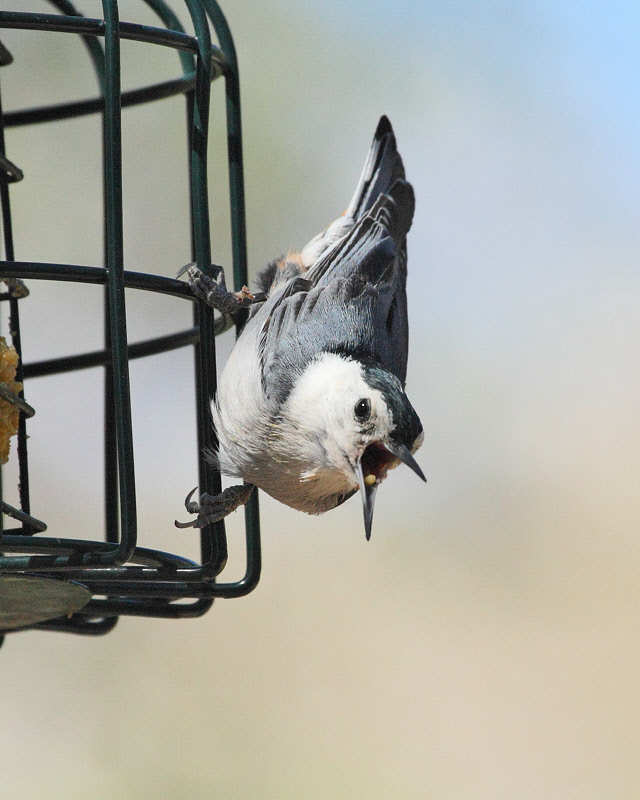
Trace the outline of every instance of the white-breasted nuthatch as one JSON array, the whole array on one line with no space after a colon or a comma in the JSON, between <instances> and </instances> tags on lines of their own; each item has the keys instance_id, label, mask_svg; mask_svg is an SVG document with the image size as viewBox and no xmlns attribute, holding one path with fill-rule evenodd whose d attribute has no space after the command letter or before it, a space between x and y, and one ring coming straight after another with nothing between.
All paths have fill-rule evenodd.
<instances>
[{"instance_id":1,"label":"white-breasted nuthatch","mask_svg":"<svg viewBox=\"0 0 640 800\"><path fill-rule=\"evenodd\" d=\"M199 516L193 521L176 525L200 527L223 517L247 501L255 485L288 506L316 515L340 505L360 488L363 501L366 538L370 537L376 490L390 469L404 462L425 481L423 473L412 455L423 442L423 427L404 391L408 352L408 332L406 286L407 263L406 238L414 214L414 192L406 179L390 121L381 117L356 190L346 212L296 254L290 254L268 265L258 276L259 294L227 292L222 267L213 267L214 279L192 266L185 267L194 294L225 314L249 305L249 316L223 370L212 412L219 443L216 458L222 473L242 478L247 483L229 488L217 496L202 495L198 504L187 497L186 510Z\"/></svg>"}]
</instances>

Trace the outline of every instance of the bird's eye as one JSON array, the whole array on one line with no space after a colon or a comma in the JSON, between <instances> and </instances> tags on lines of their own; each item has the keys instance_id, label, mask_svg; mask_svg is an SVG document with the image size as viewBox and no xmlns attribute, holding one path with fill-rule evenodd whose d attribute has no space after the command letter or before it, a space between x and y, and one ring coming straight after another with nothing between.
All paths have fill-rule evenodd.
<instances>
[{"instance_id":1,"label":"bird's eye","mask_svg":"<svg viewBox=\"0 0 640 800\"><path fill-rule=\"evenodd\" d=\"M371 412L371 403L369 398L362 398L357 401L354 408L354 412L357 419L362 422L366 421L369 417Z\"/></svg>"}]
</instances>

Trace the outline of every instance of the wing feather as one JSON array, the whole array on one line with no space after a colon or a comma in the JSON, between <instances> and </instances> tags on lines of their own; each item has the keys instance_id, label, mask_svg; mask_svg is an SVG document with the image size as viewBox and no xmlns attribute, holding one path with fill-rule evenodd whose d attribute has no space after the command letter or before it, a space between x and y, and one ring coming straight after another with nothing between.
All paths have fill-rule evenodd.
<instances>
[{"instance_id":1,"label":"wing feather","mask_svg":"<svg viewBox=\"0 0 640 800\"><path fill-rule=\"evenodd\" d=\"M340 224L315 238L299 257L305 278L294 268L288 281L283 280L282 267L268 267L280 279L272 282L273 293L255 315L255 322L262 324L259 340L263 388L268 397L278 403L284 402L298 377L314 359L325 352L334 352L380 365L397 376L403 385L406 378L408 335L406 284L407 265L406 236L411 226L415 204L412 186L404 179L404 169L389 121L382 117L353 198ZM312 250L314 261L307 266Z\"/></svg>"}]
</instances>

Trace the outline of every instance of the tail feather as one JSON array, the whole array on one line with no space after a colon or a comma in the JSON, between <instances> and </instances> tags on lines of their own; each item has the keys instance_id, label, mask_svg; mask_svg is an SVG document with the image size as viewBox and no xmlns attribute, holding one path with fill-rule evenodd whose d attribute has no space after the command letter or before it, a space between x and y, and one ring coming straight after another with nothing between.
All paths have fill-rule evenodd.
<instances>
[{"instance_id":1,"label":"tail feather","mask_svg":"<svg viewBox=\"0 0 640 800\"><path fill-rule=\"evenodd\" d=\"M400 250L412 223L415 206L415 198L412 185L401 178L396 180L386 192L378 195L367 214L386 228Z\"/></svg>"},{"instance_id":2,"label":"tail feather","mask_svg":"<svg viewBox=\"0 0 640 800\"><path fill-rule=\"evenodd\" d=\"M301 261L304 268L308 269L324 256L353 228L357 221L370 211L380 196L393 191L396 184L403 184L411 189L409 184L404 183L405 174L402 160L397 150L395 138L390 121L386 116L382 116L375 131L374 138L353 196L345 213L309 242L301 252ZM411 201L409 224L406 228L405 235L410 225L410 219L413 214L413 201Z\"/></svg>"},{"instance_id":3,"label":"tail feather","mask_svg":"<svg viewBox=\"0 0 640 800\"><path fill-rule=\"evenodd\" d=\"M396 147L396 142L392 127L388 118L383 115L380 119L362 172L355 191L346 213L355 221L367 212L372 206L380 194L387 193L393 184L399 179L404 179L405 175L403 163Z\"/></svg>"}]
</instances>

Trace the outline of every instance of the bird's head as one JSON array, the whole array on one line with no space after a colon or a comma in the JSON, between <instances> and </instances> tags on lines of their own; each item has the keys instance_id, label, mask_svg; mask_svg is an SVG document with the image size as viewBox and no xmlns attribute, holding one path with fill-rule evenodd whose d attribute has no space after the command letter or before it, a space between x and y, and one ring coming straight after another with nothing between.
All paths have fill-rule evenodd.
<instances>
[{"instance_id":1,"label":"bird's head","mask_svg":"<svg viewBox=\"0 0 640 800\"><path fill-rule=\"evenodd\" d=\"M295 394L294 402L298 409L299 433L303 439L311 435L322 448L324 460L334 469L342 472L353 491L358 487L362 495L366 538L370 539L375 497L377 489L389 470L403 463L410 467L422 480L426 480L413 455L423 442L423 428L397 377L380 366L367 364L334 354L325 354L323 358L309 368L301 381Z\"/></svg>"},{"instance_id":2,"label":"bird's head","mask_svg":"<svg viewBox=\"0 0 640 800\"><path fill-rule=\"evenodd\" d=\"M425 476L412 455L422 444L424 435L422 425L418 416L407 397L398 379L391 373L377 366L362 366L363 383L362 392L354 404L352 413L356 423L356 438L359 452L353 467L362 496L366 537L370 539L375 497L377 489L389 470L404 462L425 482Z\"/></svg>"}]
</instances>

